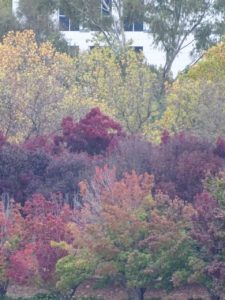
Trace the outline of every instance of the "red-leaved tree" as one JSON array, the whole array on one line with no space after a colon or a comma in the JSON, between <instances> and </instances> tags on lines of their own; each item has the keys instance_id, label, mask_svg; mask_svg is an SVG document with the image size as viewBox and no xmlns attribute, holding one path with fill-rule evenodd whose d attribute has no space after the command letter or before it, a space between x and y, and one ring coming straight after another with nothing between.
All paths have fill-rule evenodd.
<instances>
[{"instance_id":1,"label":"red-leaved tree","mask_svg":"<svg viewBox=\"0 0 225 300\"><path fill-rule=\"evenodd\" d=\"M34 195L30 201L27 201L22 211L23 211L25 226L23 234L23 238L21 242L20 247L10 258L10 268L9 273L11 280L19 284L26 284L34 282L46 287L55 287L56 278L55 271L55 266L58 260L67 254L66 250L54 246L52 243L59 243L63 241L68 243L72 241L72 237L67 226L73 220L73 212L67 205L63 205L60 198L54 202L48 201L41 195Z\"/></svg>"},{"instance_id":2,"label":"red-leaved tree","mask_svg":"<svg viewBox=\"0 0 225 300\"><path fill-rule=\"evenodd\" d=\"M119 123L118 123L109 117L105 115L100 112L99 108L93 108L86 116L77 123L75 123L71 117L65 118L62 122L62 130L63 132L61 136L55 136L55 145L59 147L62 145L67 148L71 152L86 152L91 155L104 153L103 152L107 149L111 143L113 143L115 138L122 135L122 129Z\"/></svg>"}]
</instances>

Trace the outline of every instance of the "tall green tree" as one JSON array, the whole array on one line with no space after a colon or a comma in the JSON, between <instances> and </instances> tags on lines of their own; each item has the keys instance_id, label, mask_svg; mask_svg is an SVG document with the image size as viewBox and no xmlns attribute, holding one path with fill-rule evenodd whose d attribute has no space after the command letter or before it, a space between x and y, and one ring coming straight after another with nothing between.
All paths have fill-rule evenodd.
<instances>
[{"instance_id":1,"label":"tall green tree","mask_svg":"<svg viewBox=\"0 0 225 300\"><path fill-rule=\"evenodd\" d=\"M128 42L126 38L125 31L128 25L134 22L145 22L150 33L153 37L153 43L165 53L165 63L162 68L161 93L165 94L165 81L171 81L171 69L175 60L182 50L189 46L196 59L200 57L203 50L218 42L225 33L225 2L221 0L151 0L144 1L137 0L61 0L61 8L65 14L69 16L74 23L79 23L85 28L97 30L104 41L113 49L117 51L125 48Z\"/></svg>"},{"instance_id":2,"label":"tall green tree","mask_svg":"<svg viewBox=\"0 0 225 300\"><path fill-rule=\"evenodd\" d=\"M47 0L49 1L43 0L38 1L32 0L20 0L18 9L17 14L18 18L20 21L20 25L22 29L30 29L34 31L36 37L37 43L48 41L50 41L58 51L65 52L69 51L68 45L62 34L61 34L57 25L54 21L53 15L58 7L58 0Z\"/></svg>"},{"instance_id":3,"label":"tall green tree","mask_svg":"<svg viewBox=\"0 0 225 300\"><path fill-rule=\"evenodd\" d=\"M8 31L12 30L17 29L19 25L18 22L12 12L12 1L8 0L0 0L0 40Z\"/></svg>"},{"instance_id":4,"label":"tall green tree","mask_svg":"<svg viewBox=\"0 0 225 300\"><path fill-rule=\"evenodd\" d=\"M197 53L197 57L201 56L202 50L206 49L213 44L217 43L225 32L225 2L218 0L148 0L146 6L145 20L149 25L149 31L153 36L154 44L158 47L162 49L165 54L165 63L162 72L162 83L169 79L172 66L176 58L185 47L192 45L192 53ZM161 87L164 91L164 86Z\"/></svg>"}]
</instances>

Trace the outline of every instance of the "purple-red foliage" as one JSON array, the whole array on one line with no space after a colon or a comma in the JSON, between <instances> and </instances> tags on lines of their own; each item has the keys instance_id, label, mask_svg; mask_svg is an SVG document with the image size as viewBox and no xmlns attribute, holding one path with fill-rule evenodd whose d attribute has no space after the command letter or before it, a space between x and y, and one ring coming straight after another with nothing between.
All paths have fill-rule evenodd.
<instances>
[{"instance_id":1,"label":"purple-red foliage","mask_svg":"<svg viewBox=\"0 0 225 300\"><path fill-rule=\"evenodd\" d=\"M93 161L87 154L83 153L76 153L74 154L70 153L66 153L62 156L56 157L52 159L46 170L44 183L39 191L43 193L46 197L51 197L52 192L53 194L60 193L67 202L73 206L74 205L79 204L78 198L79 190L78 186L80 181L85 180L89 181L94 172L94 165Z\"/></svg>"},{"instance_id":2,"label":"purple-red foliage","mask_svg":"<svg viewBox=\"0 0 225 300\"><path fill-rule=\"evenodd\" d=\"M224 296L225 288L225 260L224 258L225 240L224 230L225 226L225 211L217 200L212 197L212 195L207 192L203 192L202 194L196 196L194 203L197 214L193 217L192 224L193 228L191 233L192 237L197 243L201 258L204 262L205 266L203 271L211 279L214 292L218 295L222 292Z\"/></svg>"},{"instance_id":3,"label":"purple-red foliage","mask_svg":"<svg viewBox=\"0 0 225 300\"><path fill-rule=\"evenodd\" d=\"M24 248L20 250L15 251L10 257L9 262L9 268L7 274L11 282L14 282L20 285L31 284L34 282L35 278L37 275L37 262L34 253L35 248L33 244L31 243L27 243L29 244L25 244Z\"/></svg>"},{"instance_id":4,"label":"purple-red foliage","mask_svg":"<svg viewBox=\"0 0 225 300\"><path fill-rule=\"evenodd\" d=\"M165 129L166 130L163 130L161 137L161 142L162 144L166 144L168 141L169 143L170 137L169 131Z\"/></svg>"},{"instance_id":5,"label":"purple-red foliage","mask_svg":"<svg viewBox=\"0 0 225 300\"><path fill-rule=\"evenodd\" d=\"M32 180L33 174L30 168L28 156L26 152L21 149L17 146L7 144L0 148L0 193L9 193L10 196L16 199L16 201L23 202L25 194L25 190L30 180Z\"/></svg>"},{"instance_id":6,"label":"purple-red foliage","mask_svg":"<svg viewBox=\"0 0 225 300\"><path fill-rule=\"evenodd\" d=\"M216 246L214 243L213 234L211 226L214 218L215 209L219 207L217 202L212 196L210 193L204 191L200 194L196 195L195 199L194 200L194 206L196 210L197 214L193 219L193 228L192 237L199 242L202 246L206 247L209 252L213 252L215 250L213 250Z\"/></svg>"},{"instance_id":7,"label":"purple-red foliage","mask_svg":"<svg viewBox=\"0 0 225 300\"><path fill-rule=\"evenodd\" d=\"M131 135L133 136L127 136L119 139L116 146L109 150L105 159L105 163L111 167L116 167L117 179L121 179L125 172L129 173L133 170L135 170L136 174L139 175L143 174L148 171L151 171L150 164L150 158L153 151L153 147L151 143L138 136Z\"/></svg>"},{"instance_id":8,"label":"purple-red foliage","mask_svg":"<svg viewBox=\"0 0 225 300\"><path fill-rule=\"evenodd\" d=\"M41 151L48 154L54 154L54 144L53 140L51 136L41 135L33 138L31 138L27 140L22 144L22 148L28 151L33 152Z\"/></svg>"},{"instance_id":9,"label":"purple-red foliage","mask_svg":"<svg viewBox=\"0 0 225 300\"><path fill-rule=\"evenodd\" d=\"M91 155L100 154L106 150L116 137L122 136L122 129L119 123L101 113L99 108L94 108L82 119L77 123L74 122L72 118L68 117L62 121L62 136L56 136L54 140L56 146L64 145L70 152L86 152Z\"/></svg>"},{"instance_id":10,"label":"purple-red foliage","mask_svg":"<svg viewBox=\"0 0 225 300\"><path fill-rule=\"evenodd\" d=\"M194 196L203 191L202 181L208 173L215 174L224 167L225 161L222 157L217 155L212 144L200 138L182 133L170 136L168 132L164 130L161 145L153 145L136 136L125 137L118 140L116 147L109 152L104 162L111 166L115 166L117 170L117 176L119 180L124 172L129 172L134 169L138 175L147 172L154 175L155 179L155 190L161 190L173 198L178 195L181 199L188 201L193 201Z\"/></svg>"},{"instance_id":11,"label":"purple-red foliage","mask_svg":"<svg viewBox=\"0 0 225 300\"><path fill-rule=\"evenodd\" d=\"M170 137L167 134L165 139L164 137L160 145L155 147L149 158L150 160L150 168L148 171L155 175L156 189L161 189L162 191L168 193L172 198L176 195L185 200L192 201L194 196L202 191L202 181L209 172L213 174L217 173L224 165L224 160L216 155L213 150L213 145L197 137L181 133Z\"/></svg>"},{"instance_id":12,"label":"purple-red foliage","mask_svg":"<svg viewBox=\"0 0 225 300\"><path fill-rule=\"evenodd\" d=\"M224 282L225 278L225 262L220 261L218 262L216 261L214 262L206 268L206 270L208 274L216 279L221 281Z\"/></svg>"},{"instance_id":13,"label":"purple-red foliage","mask_svg":"<svg viewBox=\"0 0 225 300\"><path fill-rule=\"evenodd\" d=\"M1 130L0 133L0 147L2 147L6 142L6 138L2 132Z\"/></svg>"},{"instance_id":14,"label":"purple-red foliage","mask_svg":"<svg viewBox=\"0 0 225 300\"><path fill-rule=\"evenodd\" d=\"M56 247L55 248L50 245L52 241L58 242L62 241L69 242L71 237L69 236L66 224L70 221L72 217L72 213L67 206L63 206L59 203L47 201L43 196L39 195L34 195L30 201L27 201L23 210L24 214L26 215L25 219L26 225L25 241L32 242L34 246L34 253L37 261L38 271L39 275L43 281L53 281L55 276L55 266L58 259L65 255L66 255L66 251Z\"/></svg>"},{"instance_id":15,"label":"purple-red foliage","mask_svg":"<svg viewBox=\"0 0 225 300\"><path fill-rule=\"evenodd\" d=\"M225 140L223 138L219 137L216 142L216 147L214 151L215 154L222 158L225 158Z\"/></svg>"},{"instance_id":16,"label":"purple-red foliage","mask_svg":"<svg viewBox=\"0 0 225 300\"><path fill-rule=\"evenodd\" d=\"M81 180L89 179L93 171L94 160L84 153L77 153L73 154L69 153L65 153L59 156L52 156L42 150L31 151L15 145L7 144L0 148L0 194L7 193L18 202L24 205L25 201L35 193L41 193L47 197L52 197L52 194L56 194L60 193L67 200L71 203L74 203L74 200L79 192L78 185Z\"/></svg>"}]
</instances>

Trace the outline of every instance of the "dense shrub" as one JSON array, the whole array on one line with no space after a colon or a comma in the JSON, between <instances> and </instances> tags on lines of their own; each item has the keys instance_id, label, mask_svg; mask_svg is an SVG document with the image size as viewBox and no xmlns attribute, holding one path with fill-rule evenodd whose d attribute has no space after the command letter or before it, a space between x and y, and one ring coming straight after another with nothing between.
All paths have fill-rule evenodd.
<instances>
[{"instance_id":1,"label":"dense shrub","mask_svg":"<svg viewBox=\"0 0 225 300\"><path fill-rule=\"evenodd\" d=\"M0 130L0 147L2 147L6 142L6 138Z\"/></svg>"},{"instance_id":2,"label":"dense shrub","mask_svg":"<svg viewBox=\"0 0 225 300\"><path fill-rule=\"evenodd\" d=\"M151 170L150 165L150 158L153 152L153 148L152 144L140 137L132 135L125 137L119 139L117 145L108 151L105 161L109 166L116 168L117 176L118 178L122 178L124 172L131 172L133 169L139 175L147 171Z\"/></svg>"},{"instance_id":3,"label":"dense shrub","mask_svg":"<svg viewBox=\"0 0 225 300\"><path fill-rule=\"evenodd\" d=\"M216 148L210 143L200 138L182 133L177 134L171 137L169 136L168 132L164 132L162 138L162 143L159 145L154 145L136 136L131 136L120 139L112 151L108 151L107 159L105 160L108 165L116 167L118 179L121 178L124 172L135 170L139 174L146 172L150 174L154 174L155 180L155 190L160 190L168 194L173 198L178 195L182 200L193 201L193 197L203 190L202 181L208 173L215 174L220 170L224 168L225 162L220 149L220 155L218 152L218 142Z\"/></svg>"},{"instance_id":4,"label":"dense shrub","mask_svg":"<svg viewBox=\"0 0 225 300\"><path fill-rule=\"evenodd\" d=\"M35 152L39 151L44 152L48 154L54 154L55 149L53 140L52 136L47 136L41 135L29 139L25 141L22 145L22 148L27 150L31 152Z\"/></svg>"},{"instance_id":5,"label":"dense shrub","mask_svg":"<svg viewBox=\"0 0 225 300\"><path fill-rule=\"evenodd\" d=\"M115 138L122 135L122 129L119 123L116 122L110 118L102 114L98 108L94 108L82 119L76 124L71 117L65 118L62 122L62 136L55 136L55 142L56 146L62 145L71 152L86 152L91 155L99 154L104 152L109 146L109 145L113 143Z\"/></svg>"},{"instance_id":6,"label":"dense shrub","mask_svg":"<svg viewBox=\"0 0 225 300\"><path fill-rule=\"evenodd\" d=\"M199 273L205 276L204 285L209 289L213 299L221 299L217 297L219 296L223 298L225 291L225 261L224 257L225 239L224 235L225 221L225 211L221 201L212 196L211 194L205 191L201 194L196 196L195 202L194 202L197 213L193 219L192 224L193 224L192 235L198 246L199 256L198 264L196 264L196 269L199 269ZM213 180L218 193L217 178Z\"/></svg>"},{"instance_id":7,"label":"dense shrub","mask_svg":"<svg viewBox=\"0 0 225 300\"><path fill-rule=\"evenodd\" d=\"M217 155L222 158L225 158L225 140L221 137L219 137L216 142L216 146L214 152Z\"/></svg>"},{"instance_id":8,"label":"dense shrub","mask_svg":"<svg viewBox=\"0 0 225 300\"><path fill-rule=\"evenodd\" d=\"M164 138L161 144L155 147L150 159L150 165L151 167L149 171L155 176L156 188L168 193L172 197L178 196L182 199L189 201L193 201L193 197L198 193L199 193L203 190L202 181L209 172L215 174L224 167L224 160L214 153L213 145L206 141L200 138L182 133L170 137Z\"/></svg>"},{"instance_id":9,"label":"dense shrub","mask_svg":"<svg viewBox=\"0 0 225 300\"><path fill-rule=\"evenodd\" d=\"M79 191L78 185L81 180L89 179L93 171L94 160L90 159L85 153L75 154L66 153L60 156L52 156L41 150L33 151L29 151L14 145L7 144L0 148L0 194L4 193L8 193L10 197L14 198L16 202L20 202L24 206L25 201L35 193L41 193L47 197L51 198L53 194L60 193L64 199L71 204L77 199L77 195Z\"/></svg>"},{"instance_id":10,"label":"dense shrub","mask_svg":"<svg viewBox=\"0 0 225 300\"><path fill-rule=\"evenodd\" d=\"M9 193L10 197L13 197L15 200L23 203L26 195L25 191L30 181L33 177L33 174L29 164L28 154L17 146L8 144L0 147L0 193Z\"/></svg>"},{"instance_id":11,"label":"dense shrub","mask_svg":"<svg viewBox=\"0 0 225 300\"><path fill-rule=\"evenodd\" d=\"M53 159L51 161L46 169L45 177L44 182L40 187L39 192L41 192L48 197L51 197L51 193L59 193L63 196L64 200L72 205L79 205L79 190L78 185L80 181L85 180L89 181L94 171L94 162L87 154L83 153L76 153L74 154L66 153L62 156L60 156Z\"/></svg>"}]
</instances>

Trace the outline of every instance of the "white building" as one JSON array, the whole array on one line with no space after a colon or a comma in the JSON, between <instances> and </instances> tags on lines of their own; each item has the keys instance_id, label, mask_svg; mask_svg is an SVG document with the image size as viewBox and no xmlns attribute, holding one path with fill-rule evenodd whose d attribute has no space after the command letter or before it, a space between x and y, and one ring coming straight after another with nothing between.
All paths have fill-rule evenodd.
<instances>
[{"instance_id":1,"label":"white building","mask_svg":"<svg viewBox=\"0 0 225 300\"><path fill-rule=\"evenodd\" d=\"M132 23L134 24L127 26L125 33L126 39L128 41L132 41L132 45L136 51L142 51L146 58L149 64L157 65L158 67L164 65L165 60L165 56L163 52L153 46L153 41L150 35L147 31L145 24ZM68 17L58 10L53 17L57 25L67 41L69 45L74 46L79 48L79 51L83 51L91 49L93 45L92 39L95 32L91 31L85 30L78 24L73 24ZM174 62L172 69L173 74L177 75L178 72L183 70L187 65L191 63L191 59L189 53L191 49L191 45L182 50ZM13 10L16 15L19 3L19 0L12 0Z\"/></svg>"}]
</instances>

